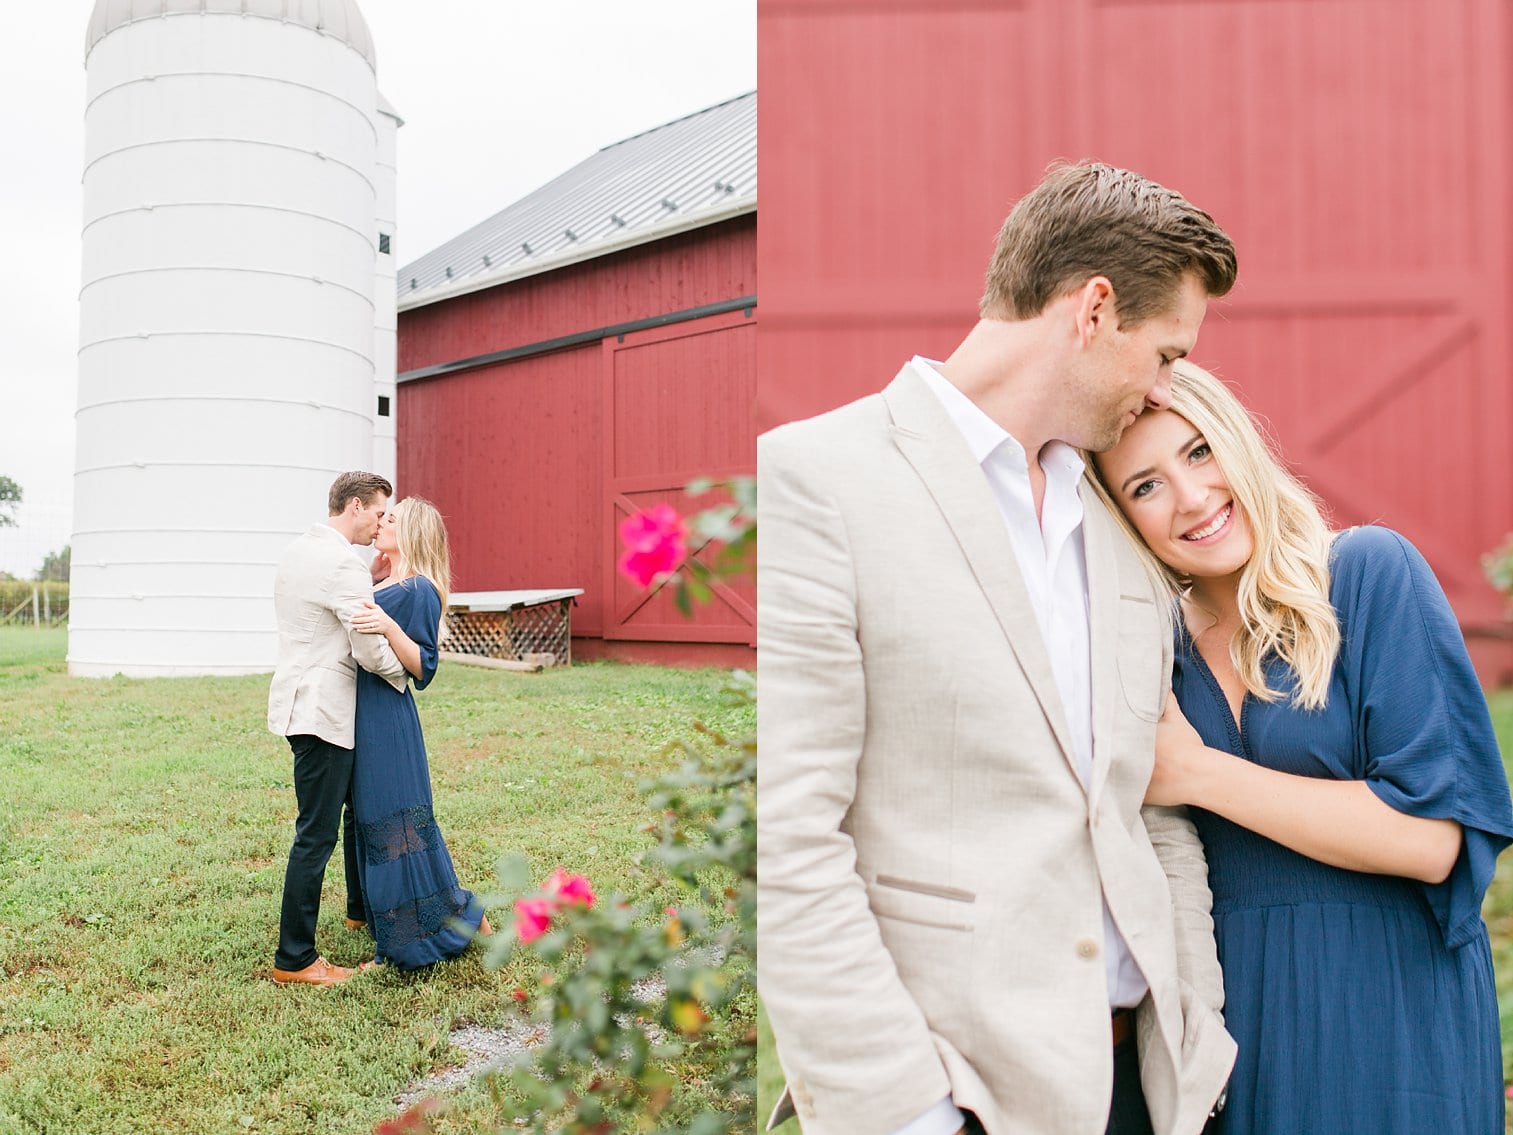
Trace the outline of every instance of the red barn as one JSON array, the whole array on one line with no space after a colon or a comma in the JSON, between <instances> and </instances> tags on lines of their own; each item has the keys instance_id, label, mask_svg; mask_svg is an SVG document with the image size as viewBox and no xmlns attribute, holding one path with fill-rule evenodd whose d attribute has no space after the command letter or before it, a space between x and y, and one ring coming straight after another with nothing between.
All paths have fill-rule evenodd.
<instances>
[{"instance_id":1,"label":"red barn","mask_svg":"<svg viewBox=\"0 0 1513 1135\"><path fill-rule=\"evenodd\" d=\"M1513 525L1513 259L1510 244L1513 9L1503 0L1311 0L1307 3L1215 0L763 0L758 17L765 222L759 248L764 306L758 428L817 412L881 387L914 352L942 358L972 323L989 252L1003 215L1054 159L1091 157L1136 169L1182 191L1223 223L1239 246L1239 286L1206 320L1194 359L1237 385L1341 525L1378 521L1403 531L1425 554L1454 602L1484 679L1513 681L1513 647L1501 599L1484 579L1478 561Z\"/></svg>"},{"instance_id":2,"label":"red barn","mask_svg":"<svg viewBox=\"0 0 1513 1135\"><path fill-rule=\"evenodd\" d=\"M750 664L754 656L754 588L748 581L729 584L691 620L681 617L667 594L645 595L617 575L617 522L630 512L666 501L686 513L714 501L688 501L680 489L694 478L754 473L756 249L756 98L755 91L608 146L533 193L399 271L397 462L401 491L433 499L448 520L458 592L580 586L585 591L572 616L575 655L693 664Z\"/></svg>"}]
</instances>

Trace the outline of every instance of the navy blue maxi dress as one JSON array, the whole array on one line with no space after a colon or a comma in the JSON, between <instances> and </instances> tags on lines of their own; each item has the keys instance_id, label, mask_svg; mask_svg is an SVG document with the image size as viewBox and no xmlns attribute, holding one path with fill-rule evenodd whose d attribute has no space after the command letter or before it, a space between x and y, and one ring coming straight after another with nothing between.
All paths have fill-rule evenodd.
<instances>
[{"instance_id":1,"label":"navy blue maxi dress","mask_svg":"<svg viewBox=\"0 0 1513 1135\"><path fill-rule=\"evenodd\" d=\"M1457 820L1464 828L1464 846L1448 880L1440 884L1348 871L1316 862L1202 809L1190 809L1206 850L1219 955L1224 974L1226 1023L1240 1048L1219 1130L1226 1135L1502 1135L1504 1114L1498 1011L1488 937L1479 909L1498 855L1513 835L1508 786L1489 715L1452 611L1427 564L1404 538L1381 527L1340 532L1333 546L1330 594L1344 637L1324 710L1308 713L1283 700L1267 703L1245 696L1238 729L1222 691L1179 625L1172 686L1184 713L1207 745L1284 772L1323 778L1364 780L1385 803L1409 815ZM1274 659L1267 678L1272 688L1290 692L1293 679Z\"/></svg>"},{"instance_id":2,"label":"navy blue maxi dress","mask_svg":"<svg viewBox=\"0 0 1513 1135\"><path fill-rule=\"evenodd\" d=\"M353 785L353 808L357 824L359 869L370 928L376 941L376 960L407 970L422 967L462 953L472 937L455 926L458 919L476 932L484 910L473 895L459 886L449 853L435 819L427 756L415 702L410 690L396 691L387 681L358 668ZM422 672L413 685L423 690L436 673L440 597L434 586L424 577L412 577L376 591L375 600L420 648Z\"/></svg>"}]
</instances>

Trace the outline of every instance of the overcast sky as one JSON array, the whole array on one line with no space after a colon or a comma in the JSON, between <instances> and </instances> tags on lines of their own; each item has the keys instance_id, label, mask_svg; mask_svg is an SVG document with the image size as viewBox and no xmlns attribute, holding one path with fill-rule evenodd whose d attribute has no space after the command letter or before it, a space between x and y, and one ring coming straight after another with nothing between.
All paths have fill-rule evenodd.
<instances>
[{"instance_id":1,"label":"overcast sky","mask_svg":"<svg viewBox=\"0 0 1513 1135\"><path fill-rule=\"evenodd\" d=\"M606 144L755 88L755 0L552 0L358 0L377 45L379 89L405 120L398 139L397 264L402 266L536 188ZM83 143L84 33L95 0L56 0L24 4L5 1L6 23L0 43L0 245L9 267L0 280L0 473L21 483L26 498L16 528L0 527L0 570L29 579L47 552L67 544L71 529Z\"/></svg>"}]
</instances>

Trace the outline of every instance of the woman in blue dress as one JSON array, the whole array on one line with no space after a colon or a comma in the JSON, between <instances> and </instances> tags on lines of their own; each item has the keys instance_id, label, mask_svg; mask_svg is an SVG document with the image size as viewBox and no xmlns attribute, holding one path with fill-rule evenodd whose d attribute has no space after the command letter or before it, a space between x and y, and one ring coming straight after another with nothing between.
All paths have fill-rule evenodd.
<instances>
[{"instance_id":1,"label":"woman in blue dress","mask_svg":"<svg viewBox=\"0 0 1513 1135\"><path fill-rule=\"evenodd\" d=\"M452 861L435 818L427 756L414 698L408 688L397 692L385 680L358 669L352 804L357 826L359 868L369 925L377 946L374 961L412 970L462 953L474 936L492 933L480 902L458 883ZM423 499L412 497L400 501L381 521L375 545L393 566L390 575L375 589L375 606L353 620L354 630L384 634L419 690L427 686L437 670L439 630L450 573L445 527L438 511Z\"/></svg>"},{"instance_id":2,"label":"woman in blue dress","mask_svg":"<svg viewBox=\"0 0 1513 1135\"><path fill-rule=\"evenodd\" d=\"M1498 855L1513 835L1508 786L1485 702L1452 611L1426 562L1404 537L1378 526L1331 533L1311 495L1275 459L1245 409L1225 386L1194 365L1173 367L1170 409L1147 410L1093 467L1098 481L1177 598L1172 700L1157 730L1157 760L1146 803L1189 806L1207 853L1216 939L1225 980L1225 1017L1240 1049L1218 1128L1225 1135L1502 1135L1505 1108L1496 999L1488 937L1479 909Z\"/></svg>"}]
</instances>

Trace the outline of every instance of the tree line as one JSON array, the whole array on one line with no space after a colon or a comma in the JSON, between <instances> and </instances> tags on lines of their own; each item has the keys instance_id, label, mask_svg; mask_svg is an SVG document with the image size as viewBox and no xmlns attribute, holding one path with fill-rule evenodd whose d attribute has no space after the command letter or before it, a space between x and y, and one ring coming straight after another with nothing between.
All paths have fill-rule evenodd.
<instances>
[{"instance_id":1,"label":"tree line","mask_svg":"<svg viewBox=\"0 0 1513 1135\"><path fill-rule=\"evenodd\" d=\"M23 488L11 477L0 474L0 527L17 527L16 510L23 500ZM70 577L71 546L66 545L59 551L49 552L45 557L41 566L33 576L33 581L68 581ZM12 580L16 578L9 573L0 570L0 580Z\"/></svg>"}]
</instances>

